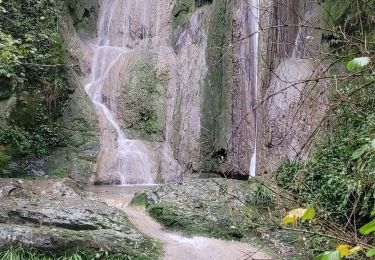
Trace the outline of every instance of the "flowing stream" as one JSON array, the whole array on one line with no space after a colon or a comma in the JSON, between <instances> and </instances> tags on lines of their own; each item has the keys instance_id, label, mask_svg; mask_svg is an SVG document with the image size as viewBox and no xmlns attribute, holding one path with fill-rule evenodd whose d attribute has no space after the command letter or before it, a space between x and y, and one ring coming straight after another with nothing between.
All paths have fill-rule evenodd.
<instances>
[{"instance_id":1,"label":"flowing stream","mask_svg":"<svg viewBox=\"0 0 375 260\"><path fill-rule=\"evenodd\" d=\"M231 260L260 259L264 260L273 258L258 247L243 243L232 241L227 241L203 237L188 237L175 233L167 231L158 223L149 216L143 208L130 206L130 202L135 192L139 192L154 187L152 186L132 185L134 186L98 186L90 188L89 191L96 193L100 199L109 205L123 210L128 216L131 221L140 231L149 236L162 242L164 246L164 254L162 259L167 260Z\"/></svg>"}]
</instances>

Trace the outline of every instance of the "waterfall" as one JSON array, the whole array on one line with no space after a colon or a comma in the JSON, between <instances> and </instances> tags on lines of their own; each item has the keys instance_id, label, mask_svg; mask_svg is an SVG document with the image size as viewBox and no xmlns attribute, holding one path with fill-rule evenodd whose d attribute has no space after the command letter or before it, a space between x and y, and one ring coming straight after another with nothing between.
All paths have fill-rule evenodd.
<instances>
[{"instance_id":1,"label":"waterfall","mask_svg":"<svg viewBox=\"0 0 375 260\"><path fill-rule=\"evenodd\" d=\"M250 91L251 95L250 110L252 113L254 124L255 137L254 140L254 149L253 153L251 157L249 169L249 175L253 177L256 175L257 156L258 144L257 146L258 136L258 127L256 106L257 102L258 88L258 66L259 44L259 21L260 23L259 9L260 7L259 0L251 0L250 4L249 17L251 41L251 52L252 56L250 66Z\"/></svg>"},{"instance_id":2,"label":"waterfall","mask_svg":"<svg viewBox=\"0 0 375 260\"><path fill-rule=\"evenodd\" d=\"M312 55L310 52L312 51L310 46L308 46L313 34L313 29L314 24L313 20L316 19L316 10L315 10L317 3L315 0L306 0L303 9L303 15L299 25L298 32L296 37L293 51L292 56L293 59L302 59L307 58Z\"/></svg>"},{"instance_id":3,"label":"waterfall","mask_svg":"<svg viewBox=\"0 0 375 260\"><path fill-rule=\"evenodd\" d=\"M147 146L141 141L128 139L122 130L116 114L116 91L114 86L121 86L122 82L119 73L115 69L119 62L126 60L128 55L136 51L134 46L137 44L131 36L132 31L129 29L129 25L132 21L129 13L133 10L140 10L141 29L137 41L143 41L142 47L147 45L148 26L147 25L147 8L149 1L117 0L103 0L101 4L101 9L98 26L97 38L88 43L93 52L93 58L91 68L91 74L85 89L87 93L96 107L99 119L101 134L100 142L101 148L97 163L97 175L107 179L106 183L113 184L150 184L155 182L156 176L152 173L153 163L149 156ZM143 6L136 6L142 4Z\"/></svg>"}]
</instances>

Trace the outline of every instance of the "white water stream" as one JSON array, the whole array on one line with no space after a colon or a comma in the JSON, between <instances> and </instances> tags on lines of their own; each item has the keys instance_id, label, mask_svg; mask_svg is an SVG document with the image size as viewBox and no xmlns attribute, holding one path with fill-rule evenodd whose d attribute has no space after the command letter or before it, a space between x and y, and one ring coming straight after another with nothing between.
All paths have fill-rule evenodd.
<instances>
[{"instance_id":1,"label":"white water stream","mask_svg":"<svg viewBox=\"0 0 375 260\"><path fill-rule=\"evenodd\" d=\"M250 109L253 115L255 136L254 141L254 149L253 153L251 157L249 169L249 175L253 177L256 176L258 141L258 124L257 111L256 107L258 95L258 66L259 44L259 32L260 14L259 10L260 8L260 4L259 0L251 0L250 5L249 12L250 24L251 46L252 50L251 51L252 55L250 67L250 81L251 105Z\"/></svg>"},{"instance_id":2,"label":"white water stream","mask_svg":"<svg viewBox=\"0 0 375 260\"><path fill-rule=\"evenodd\" d=\"M116 65L134 50L127 47L128 43L125 39L129 33L129 28L122 28L121 26L129 27L130 18L125 15L121 10L129 13L130 6L133 1L117 0L102 0L98 28L98 38L89 43L93 53L93 58L89 82L85 87L85 89L95 105L98 113L101 132L101 149L97 164L97 175L102 178L107 178L107 183L120 184L149 184L154 183L156 177L152 172L153 163L149 157L146 145L141 141L128 139L120 127L120 123L115 113L117 93L111 85L122 85L120 75L114 69ZM124 23L118 23L119 14L121 19L125 19ZM147 34L144 28L141 34ZM112 80L108 83L109 77ZM107 87L111 89L103 90Z\"/></svg>"}]
</instances>

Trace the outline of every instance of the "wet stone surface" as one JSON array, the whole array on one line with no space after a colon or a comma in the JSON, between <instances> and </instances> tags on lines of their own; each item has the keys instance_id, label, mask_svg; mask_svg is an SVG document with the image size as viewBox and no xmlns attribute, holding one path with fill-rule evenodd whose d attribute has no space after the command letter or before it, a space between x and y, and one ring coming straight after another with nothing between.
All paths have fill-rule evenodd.
<instances>
[{"instance_id":1,"label":"wet stone surface","mask_svg":"<svg viewBox=\"0 0 375 260\"><path fill-rule=\"evenodd\" d=\"M91 193L85 192L74 182L68 179L60 180L30 181L24 181L16 179L0 179L0 250L12 247L20 247L33 248L46 251L62 252L84 247L83 249L104 250L121 253L130 256L136 256L153 257L159 254L159 248L158 243L142 234L134 228L124 213L101 202Z\"/></svg>"}]
</instances>

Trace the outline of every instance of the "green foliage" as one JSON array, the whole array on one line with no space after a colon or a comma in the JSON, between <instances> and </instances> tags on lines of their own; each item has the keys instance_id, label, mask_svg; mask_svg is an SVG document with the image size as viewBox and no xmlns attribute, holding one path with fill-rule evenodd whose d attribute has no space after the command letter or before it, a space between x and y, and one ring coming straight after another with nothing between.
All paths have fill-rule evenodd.
<instances>
[{"instance_id":1,"label":"green foliage","mask_svg":"<svg viewBox=\"0 0 375 260\"><path fill-rule=\"evenodd\" d=\"M338 251L327 251L315 258L315 260L339 260L341 259L340 255Z\"/></svg>"},{"instance_id":2,"label":"green foliage","mask_svg":"<svg viewBox=\"0 0 375 260\"><path fill-rule=\"evenodd\" d=\"M284 187L296 193L301 200L315 206L326 208L328 214L335 216L338 220L347 221L346 215L350 215L352 210L357 220L357 224L360 224L367 220L368 213L374 208L375 180L375 153L371 150L367 150L358 154L358 149L369 144L375 135L375 114L363 115L359 115L351 110L347 107L343 107L343 116L333 132L325 137L317 144L317 148L307 161L295 161L284 164L278 169L276 174L278 183Z\"/></svg>"},{"instance_id":3,"label":"green foliage","mask_svg":"<svg viewBox=\"0 0 375 260\"><path fill-rule=\"evenodd\" d=\"M7 156L16 157L40 157L50 154L59 143L59 132L61 128L58 122L61 116L72 89L71 76L72 71L68 64L67 57L63 45L62 39L58 32L58 23L62 2L53 0L24 1L18 0L0 2L0 10L4 15L0 15L0 83L4 83L0 92L0 99L8 98L13 95L17 97L17 102L11 111L7 120L8 127L0 130L0 144L4 145Z\"/></svg>"},{"instance_id":4,"label":"green foliage","mask_svg":"<svg viewBox=\"0 0 375 260\"><path fill-rule=\"evenodd\" d=\"M247 199L247 200L251 206L259 207L263 207L270 206L272 203L272 196L269 190L262 185L256 185L256 189L255 189L254 193L248 194Z\"/></svg>"},{"instance_id":5,"label":"green foliage","mask_svg":"<svg viewBox=\"0 0 375 260\"><path fill-rule=\"evenodd\" d=\"M16 68L21 64L21 60L27 52L22 45L20 40L15 40L11 35L3 33L0 28L0 77L5 77L9 78L15 75Z\"/></svg>"},{"instance_id":6,"label":"green foliage","mask_svg":"<svg viewBox=\"0 0 375 260\"><path fill-rule=\"evenodd\" d=\"M341 56L346 56L348 52L353 54L362 53L368 56L368 52L363 53L363 50L373 50L375 46L373 26L373 17L375 2L375 0L362 1L340 0L325 0L323 7L323 15L326 26L330 30L337 31L337 33L325 32L326 36L331 39L329 42L331 46L335 48L334 53Z\"/></svg>"},{"instance_id":7,"label":"green foliage","mask_svg":"<svg viewBox=\"0 0 375 260\"><path fill-rule=\"evenodd\" d=\"M49 154L52 148L56 146L58 139L56 132L58 131L59 125L57 124L50 124L48 125L40 125L34 130L32 134L23 127L14 126L10 126L4 129L0 133L0 143L4 144L7 149L7 153L11 156L16 158L32 156L41 157Z\"/></svg>"},{"instance_id":8,"label":"green foliage","mask_svg":"<svg viewBox=\"0 0 375 260\"><path fill-rule=\"evenodd\" d=\"M331 73L336 77L341 79L336 81L332 88L329 98L332 106L328 113L323 132L324 136L314 142L314 150L306 161L299 160L287 162L280 166L276 173L276 179L279 185L293 192L301 202L320 209L322 218L327 218L338 225L343 224L343 232L350 226L354 231L365 225L359 230L365 234L371 234L375 229L375 222L370 220L368 216L375 204L375 110L374 67L372 59L375 48L373 20L375 1L324 0L322 7L327 29L323 38L327 40L332 53L328 60L333 61ZM335 251L326 251L316 259L339 259L356 254L363 249L358 246L352 248L350 245L339 245Z\"/></svg>"},{"instance_id":9,"label":"green foliage","mask_svg":"<svg viewBox=\"0 0 375 260\"><path fill-rule=\"evenodd\" d=\"M375 248L371 248L373 249L368 250L366 254L367 257L370 257L375 256Z\"/></svg>"},{"instance_id":10,"label":"green foliage","mask_svg":"<svg viewBox=\"0 0 375 260\"><path fill-rule=\"evenodd\" d=\"M352 72L356 72L360 71L370 63L370 58L368 57L358 57L360 58L355 58L348 63L347 65L347 69Z\"/></svg>"},{"instance_id":11,"label":"green foliage","mask_svg":"<svg viewBox=\"0 0 375 260\"><path fill-rule=\"evenodd\" d=\"M324 14L328 14L326 16L326 23L331 27L332 27L340 21L344 15L348 10L349 9L351 0L338 0L340 1L334 0L328 0L324 1Z\"/></svg>"},{"instance_id":12,"label":"green foliage","mask_svg":"<svg viewBox=\"0 0 375 260\"><path fill-rule=\"evenodd\" d=\"M143 256L132 256L124 254L118 253L111 253L104 250L100 250L96 251L92 250L77 250L73 252L61 254L57 254L50 252L44 252L32 249L12 248L11 249L0 251L0 260L62 260L91 260L95 259L112 260L151 260L151 258Z\"/></svg>"}]
</instances>

